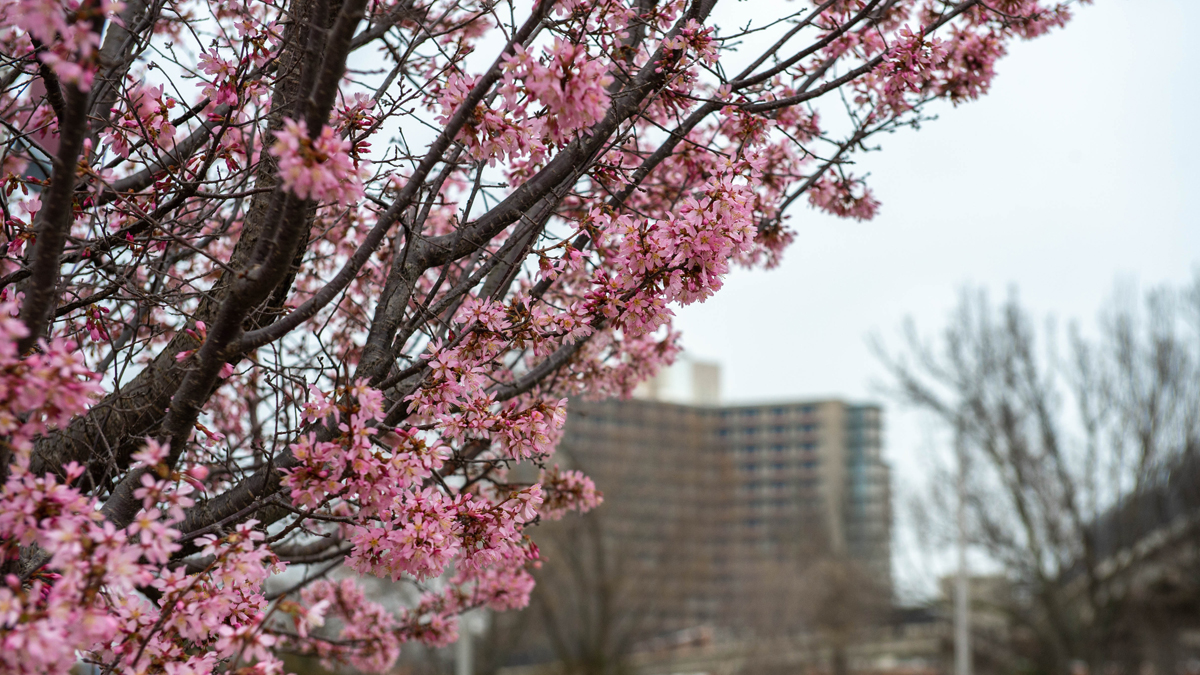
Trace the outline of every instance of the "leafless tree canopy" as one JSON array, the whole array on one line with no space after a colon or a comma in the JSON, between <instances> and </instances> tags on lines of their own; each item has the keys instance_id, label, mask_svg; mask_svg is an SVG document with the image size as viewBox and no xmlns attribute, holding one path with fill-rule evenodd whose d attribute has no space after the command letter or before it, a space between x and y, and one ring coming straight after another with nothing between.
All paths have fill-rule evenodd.
<instances>
[{"instance_id":1,"label":"leafless tree canopy","mask_svg":"<svg viewBox=\"0 0 1200 675\"><path fill-rule=\"evenodd\" d=\"M1176 632L1187 627L1187 610L1195 605L1196 586L1182 573L1195 545L1194 523L1200 513L1197 451L1200 447L1200 275L1188 289L1154 289L1139 304L1130 293L1121 294L1105 309L1094 335L1074 325L1061 337L1049 321L1042 330L1014 296L996 308L983 292L966 291L939 340L926 340L909 320L903 349L893 353L876 347L892 376L894 397L939 419L965 450L972 543L1004 568L1020 589L1011 612L1032 637L1027 656L1035 665L1058 670L1074 659L1119 666L1156 661L1173 671L1179 656ZM941 481L942 504L952 503L953 482Z\"/></svg>"}]
</instances>

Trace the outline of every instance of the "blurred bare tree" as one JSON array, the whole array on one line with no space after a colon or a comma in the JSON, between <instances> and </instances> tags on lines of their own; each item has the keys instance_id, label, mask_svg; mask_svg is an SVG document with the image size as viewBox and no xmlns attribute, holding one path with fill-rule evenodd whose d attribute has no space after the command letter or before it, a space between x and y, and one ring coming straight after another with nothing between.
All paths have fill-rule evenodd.
<instances>
[{"instance_id":1,"label":"blurred bare tree","mask_svg":"<svg viewBox=\"0 0 1200 675\"><path fill-rule=\"evenodd\" d=\"M588 514L540 524L534 533L543 562L527 614L532 614L524 638L528 650L552 657L568 675L617 675L628 671L628 658L636 645L703 624L706 605L718 600L711 595L715 573L712 549L714 529L708 521L721 493L716 488L721 476L707 471L704 464L682 454L690 446L664 447L653 453L638 444L614 444L601 453L589 453L564 442L559 455L594 477L606 496L605 503Z\"/></svg>"},{"instance_id":2,"label":"blurred bare tree","mask_svg":"<svg viewBox=\"0 0 1200 675\"><path fill-rule=\"evenodd\" d=\"M890 586L871 576L860 562L836 550L825 531L819 509L814 507L772 524L778 529L792 532L792 537L778 537L784 544L771 552L745 552L737 600L729 609L728 620L748 644L758 644L759 648L751 648L741 672L754 675L791 674L800 666L834 675L846 675L850 672L849 651L857 644L870 639L872 630L888 620L892 606ZM786 648L788 655L779 654L780 647Z\"/></svg>"},{"instance_id":3,"label":"blurred bare tree","mask_svg":"<svg viewBox=\"0 0 1200 675\"><path fill-rule=\"evenodd\" d=\"M1159 675L1173 674L1182 657L1179 636L1198 624L1195 549L1200 506L1200 272L1189 289L1156 288L1139 301L1133 293L1117 293L1092 335L1073 324L1063 340L1049 321L1041 332L1014 294L999 308L991 306L984 292L966 291L939 340L922 338L911 320L906 323L904 348L892 353L876 341L876 351L890 371L895 399L933 414L965 449L972 545L1002 566L1017 588L1010 611L1014 623L1024 628L1026 663L1044 672L1066 672L1072 661L1124 672L1152 664ZM954 481L945 475L926 504L935 511L952 514Z\"/></svg>"},{"instance_id":4,"label":"blurred bare tree","mask_svg":"<svg viewBox=\"0 0 1200 675\"><path fill-rule=\"evenodd\" d=\"M625 662L635 640L645 637L645 630L662 599L664 589L656 587L654 575L649 574L630 551L611 540L607 520L598 512L552 524L538 532L537 540L547 561L538 575L539 584L533 597L531 610L535 615L534 625L541 632L564 671L572 675L616 675L626 671Z\"/></svg>"}]
</instances>

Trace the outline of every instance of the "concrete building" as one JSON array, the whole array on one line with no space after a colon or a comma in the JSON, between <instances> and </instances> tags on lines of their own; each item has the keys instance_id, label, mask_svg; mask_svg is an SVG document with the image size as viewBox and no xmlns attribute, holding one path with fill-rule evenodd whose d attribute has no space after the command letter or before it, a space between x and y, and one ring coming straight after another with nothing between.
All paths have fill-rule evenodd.
<instances>
[{"instance_id":1,"label":"concrete building","mask_svg":"<svg viewBox=\"0 0 1200 675\"><path fill-rule=\"evenodd\" d=\"M881 407L830 400L727 406L719 404L719 373L714 365L684 361L638 390L638 399L595 402L572 400L560 452L592 477L607 497L602 509L610 551L626 559L625 567L650 580L660 596L649 610L654 631L661 632L747 620L730 612L756 593L768 595L801 577L805 562L835 559L856 567L890 599L891 590L891 516L888 466L881 459ZM769 609L765 621L777 621L781 610ZM770 573L784 578L765 579Z\"/></svg>"},{"instance_id":2,"label":"concrete building","mask_svg":"<svg viewBox=\"0 0 1200 675\"><path fill-rule=\"evenodd\" d=\"M852 404L838 400L827 400L724 407L716 411L719 452L735 457L736 508L741 517L738 529L743 545L778 550L805 538L816 541L827 553L855 561L891 588L890 544L891 536L890 486L888 468L881 458L881 410L878 406Z\"/></svg>"}]
</instances>

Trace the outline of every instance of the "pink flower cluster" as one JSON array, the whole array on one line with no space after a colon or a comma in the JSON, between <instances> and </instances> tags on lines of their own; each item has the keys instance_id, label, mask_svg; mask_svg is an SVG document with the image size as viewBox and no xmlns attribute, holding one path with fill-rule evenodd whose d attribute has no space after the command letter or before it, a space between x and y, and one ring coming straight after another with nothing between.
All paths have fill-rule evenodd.
<instances>
[{"instance_id":1,"label":"pink flower cluster","mask_svg":"<svg viewBox=\"0 0 1200 675\"><path fill-rule=\"evenodd\" d=\"M533 401L523 405L515 399L503 404L496 402L494 393L488 391L488 362L503 349L503 342L495 337L480 336L461 346L434 351L429 363L434 375L431 382L408 397L421 417L437 424L444 439L462 442L478 438L494 440L505 456L516 459L541 458L552 453L565 421L566 399L556 398ZM507 325L496 303L475 303L465 311L479 317L482 325L492 327Z\"/></svg>"},{"instance_id":2,"label":"pink flower cluster","mask_svg":"<svg viewBox=\"0 0 1200 675\"><path fill-rule=\"evenodd\" d=\"M114 639L120 627L120 618L114 615L100 591L122 592L149 581L149 576L138 561L140 550L130 543L126 533L103 523L94 510L92 501L53 477L36 478L15 467L0 493L0 537L6 562L21 553L19 546L38 545L51 556L46 572L33 575L28 583L9 573L0 589L0 669L7 673L67 672L76 659L75 650ZM76 465L69 470L68 481L78 477L82 470Z\"/></svg>"},{"instance_id":3,"label":"pink flower cluster","mask_svg":"<svg viewBox=\"0 0 1200 675\"><path fill-rule=\"evenodd\" d=\"M570 511L587 512L603 503L603 497L592 480L581 472L576 470L561 470L557 464L550 469L543 470L539 481L546 495L541 511L543 516L552 520L559 520Z\"/></svg>"},{"instance_id":4,"label":"pink flower cluster","mask_svg":"<svg viewBox=\"0 0 1200 675\"><path fill-rule=\"evenodd\" d=\"M345 205L353 203L364 194L359 168L349 154L350 142L338 136L332 127L325 126L315 138L311 137L302 123L286 118L283 130L276 132L276 141L269 151L278 160L279 176L285 189L303 199L310 199L322 202L330 201Z\"/></svg>"},{"instance_id":5,"label":"pink flower cluster","mask_svg":"<svg viewBox=\"0 0 1200 675\"><path fill-rule=\"evenodd\" d=\"M307 628L323 625L329 618L339 618L343 627L335 640L318 639L309 641L313 651L327 663L344 662L364 672L384 672L399 656L401 639L397 636L398 625L395 617L381 605L367 598L355 580L349 578L336 582L318 580L301 591L302 602L295 610L298 633L307 638ZM346 643L354 644L353 648L344 647Z\"/></svg>"},{"instance_id":6,"label":"pink flower cluster","mask_svg":"<svg viewBox=\"0 0 1200 675\"><path fill-rule=\"evenodd\" d=\"M979 33L956 28L946 43L947 55L941 66L944 73L938 85L939 94L948 98L955 103L976 99L987 92L995 75L994 63L1007 52L1003 39L993 32Z\"/></svg>"},{"instance_id":7,"label":"pink flower cluster","mask_svg":"<svg viewBox=\"0 0 1200 675\"><path fill-rule=\"evenodd\" d=\"M524 157L526 162L537 163L544 159L547 144L561 144L569 141L580 130L590 126L602 118L609 103L607 88L613 81L603 60L590 53L586 44L556 38L539 56L531 49L516 44L513 54L505 57L502 85L499 90L503 97L502 106L491 106L480 103L471 112L458 138L476 159L485 160L493 167L499 161ZM438 122L447 123L479 79L452 71L437 92ZM702 44L707 34L700 30L686 38ZM540 104L540 109L530 110L531 104Z\"/></svg>"},{"instance_id":8,"label":"pink flower cluster","mask_svg":"<svg viewBox=\"0 0 1200 675\"><path fill-rule=\"evenodd\" d=\"M712 66L717 62L718 52L713 35L716 28L703 26L693 19L690 19L675 38L664 41L663 46L671 50L689 51L695 54L696 58L705 65Z\"/></svg>"},{"instance_id":9,"label":"pink flower cluster","mask_svg":"<svg viewBox=\"0 0 1200 675\"><path fill-rule=\"evenodd\" d=\"M1 0L0 5L0 25L18 27L43 46L37 58L52 68L61 81L76 85L82 91L90 90L97 66L96 59L100 38L91 21L76 18L95 11L107 16L122 5L112 0L102 0L93 7L86 7L82 0Z\"/></svg>"},{"instance_id":10,"label":"pink flower cluster","mask_svg":"<svg viewBox=\"0 0 1200 675\"><path fill-rule=\"evenodd\" d=\"M170 110L176 105L173 98L163 96L164 86L160 85L156 87L134 86L126 95L128 99L127 111L114 111L120 114L113 125L105 131L106 138L115 153L128 159L130 151L130 139L144 139L156 148L170 148L177 130L170 120Z\"/></svg>"},{"instance_id":11,"label":"pink flower cluster","mask_svg":"<svg viewBox=\"0 0 1200 675\"><path fill-rule=\"evenodd\" d=\"M459 572L449 580L442 591L425 593L415 607L403 610L397 616L365 597L360 586L351 578L337 582L318 581L302 590L302 603L289 603L286 609L291 614L300 638L294 646L303 650L310 650L328 663L346 663L366 672L384 672L395 660L403 642L417 640L436 646L444 646L457 638L457 615L464 610L485 605L498 610L524 606L534 583L523 567L537 553L526 548L527 543L511 531L514 525L532 517L531 501L514 497L496 506L486 507L481 500L461 499L455 507L457 514L447 513L445 519L462 523L453 525L455 539L462 539L456 550L471 550L460 561ZM326 618L337 618L341 628L335 633L310 633L310 629L321 626ZM483 550L501 550L504 554L482 555ZM397 549L390 557L406 555ZM364 556L358 556L350 564L364 560ZM377 549L382 564L385 553Z\"/></svg>"},{"instance_id":12,"label":"pink flower cluster","mask_svg":"<svg viewBox=\"0 0 1200 675\"><path fill-rule=\"evenodd\" d=\"M511 564L486 568L472 568L464 570L454 577L453 583L461 589L461 594L465 597L464 604L470 607L484 606L495 611L504 611L525 608L529 603L530 596L535 584L534 579L524 565Z\"/></svg>"},{"instance_id":13,"label":"pink flower cluster","mask_svg":"<svg viewBox=\"0 0 1200 675\"><path fill-rule=\"evenodd\" d=\"M458 554L461 542L457 535L453 500L432 486L420 491L404 491L397 494L385 505L370 505L378 514L370 525L354 525L350 534L354 549L346 562L351 568L361 573L398 580L405 574L421 580L440 575L452 559Z\"/></svg>"},{"instance_id":14,"label":"pink flower cluster","mask_svg":"<svg viewBox=\"0 0 1200 675\"><path fill-rule=\"evenodd\" d=\"M235 79L238 70L237 63L221 56L215 48L211 48L202 52L199 57L198 70L208 75L210 79L202 83L202 93L210 102L212 106L235 105L239 98Z\"/></svg>"},{"instance_id":15,"label":"pink flower cluster","mask_svg":"<svg viewBox=\"0 0 1200 675\"><path fill-rule=\"evenodd\" d=\"M354 515L357 523L345 529L354 547L347 561L351 569L381 577L425 579L440 575L456 558L461 568L487 568L525 557L521 528L535 519L543 497L539 484L493 497L467 493L452 498L429 480L445 459L444 448L430 448L417 430L396 430L377 437L377 425L383 414L379 392L359 384L348 390L358 403L354 408L335 412L327 397L316 390L304 413L312 421L340 413L342 435L335 441L318 443L312 435L292 446L293 455L302 463L284 479L297 505L316 510L337 501L343 506L339 513ZM545 453L550 449L543 413L536 409L493 413L489 419L498 440L511 442L514 437ZM454 375L445 363L439 363L442 378ZM561 412L554 423L561 427Z\"/></svg>"},{"instance_id":16,"label":"pink flower cluster","mask_svg":"<svg viewBox=\"0 0 1200 675\"><path fill-rule=\"evenodd\" d=\"M277 638L266 629L267 602L261 587L268 577L282 571L283 567L263 544L264 534L256 529L254 520L240 524L228 536L206 535L200 538L200 559L209 561L202 571L190 575L186 569L162 570L150 584L162 599L156 605L134 595L123 596L117 614L122 618L122 627L115 642L96 649L93 659L102 663L121 663L134 672L156 668L180 668L179 672L209 673L222 661L234 666L255 662L253 672L269 673L278 672L282 664L271 650ZM155 488L151 488L145 500L150 503ZM158 633L150 628L159 625Z\"/></svg>"},{"instance_id":17,"label":"pink flower cluster","mask_svg":"<svg viewBox=\"0 0 1200 675\"><path fill-rule=\"evenodd\" d=\"M188 481L156 479L151 473L144 474L136 494L144 508L126 529L117 529L100 517L95 502L69 485L82 474L82 468L72 464L62 484L53 476L36 478L16 465L0 495L0 536L6 561L21 553L19 547L35 544L49 557L27 585L11 574L0 588L0 664L7 673L66 672L84 651L85 661L116 666L119 671L138 672L166 668L168 672L211 673L221 661L257 660L256 672L276 672L279 663L270 650L274 637L262 630L267 603L260 589L268 575L281 571L250 520L228 536L206 535L200 539L200 558L211 560L202 572L190 574L182 567L171 569L165 566L178 547L179 532L171 528L192 504ZM152 442L137 457L143 465L158 466L166 450ZM163 599L154 604L141 596L150 588Z\"/></svg>"},{"instance_id":18,"label":"pink flower cluster","mask_svg":"<svg viewBox=\"0 0 1200 675\"><path fill-rule=\"evenodd\" d=\"M464 144L475 159L488 161L491 167L499 161L524 155L543 157L546 149L539 135L528 128L522 107L512 108L508 106L499 109L478 103L457 139ZM451 116L463 102L478 78L468 78L453 72L442 89L438 101L440 112L437 118L443 124L448 123Z\"/></svg>"},{"instance_id":19,"label":"pink flower cluster","mask_svg":"<svg viewBox=\"0 0 1200 675\"><path fill-rule=\"evenodd\" d=\"M585 44L556 38L541 58L537 58L529 51L517 44L513 55L506 57L502 93L509 109L523 109L522 94L541 104L549 114L538 117L540 134L557 143L569 141L577 131L593 124L603 117L609 102L607 88L613 80L604 61L590 54Z\"/></svg>"},{"instance_id":20,"label":"pink flower cluster","mask_svg":"<svg viewBox=\"0 0 1200 675\"><path fill-rule=\"evenodd\" d=\"M870 220L877 214L880 204L861 180L850 176L844 178L824 176L812 185L808 193L810 204L835 216L852 218L861 221Z\"/></svg>"},{"instance_id":21,"label":"pink flower cluster","mask_svg":"<svg viewBox=\"0 0 1200 675\"><path fill-rule=\"evenodd\" d=\"M907 100L907 94L921 94L932 84L938 74L938 67L945 60L947 51L941 38L926 36L924 28L915 34L906 26L900 29L897 42L889 51L885 60L879 66L868 81L868 86L874 84L880 95L880 104L893 112L901 112L912 107L912 103Z\"/></svg>"},{"instance_id":22,"label":"pink flower cluster","mask_svg":"<svg viewBox=\"0 0 1200 675\"><path fill-rule=\"evenodd\" d=\"M256 672L276 672L280 664L271 651L277 639L266 617L268 604L260 589L268 576L281 570L253 522L240 524L230 536L204 535L198 540L202 571L166 567L180 533L171 528L192 504L190 480L204 479L204 470L157 477L167 448L151 440L135 457L137 467L149 468L135 494L144 508L127 528L119 531L99 517L94 501L68 485L83 469L69 466L66 484L50 476L37 478L15 466L0 497L0 537L6 557L20 554L19 547L35 543L50 555L45 568L55 572L23 584L11 575L0 590L0 659L20 655L17 661L1 661L12 673L67 669L84 650L87 660L137 671L165 667L174 672L210 673L221 663L251 663ZM285 480L298 507L325 509L363 523L343 527L353 547L349 567L376 575L420 579L441 575L455 559L459 571L444 592L429 595L398 619L362 596L352 581L313 584L304 591L303 603L288 602L280 607L293 618L300 641L321 656L379 673L391 664L405 639L444 644L455 639L455 615L475 605L506 609L525 605L534 581L524 568L538 555L521 530L541 514L544 494L540 485L495 494L463 493L452 499L427 481L445 459L443 449L432 447L413 429L376 433L383 398L377 391L358 384L341 393L355 401L351 408L340 407L316 390L304 413L310 421L340 417L341 435L333 442L317 442L310 435L292 447L301 464ZM600 498L586 477L555 471L553 514L596 506ZM309 635L329 613L341 619L341 637L334 642ZM80 399L67 397L55 421L83 408ZM152 604L133 590L151 587L162 600ZM69 383L81 381L78 369L67 364L61 371ZM514 415L513 428L538 417L523 409ZM10 320L0 326L19 336L21 325ZM35 408L45 402L34 395L21 400Z\"/></svg>"},{"instance_id":23,"label":"pink flower cluster","mask_svg":"<svg viewBox=\"0 0 1200 675\"><path fill-rule=\"evenodd\" d=\"M85 367L82 354L73 343L57 339L47 343L43 342L38 350L23 358L17 353L16 341L28 335L25 325L16 318L17 306L12 301L0 301L0 434L18 454L18 462L28 450L33 437L52 427L61 425L86 408L91 398L103 391L94 380L95 375Z\"/></svg>"},{"instance_id":24,"label":"pink flower cluster","mask_svg":"<svg viewBox=\"0 0 1200 675\"><path fill-rule=\"evenodd\" d=\"M751 249L754 239L754 220L751 208L755 191L737 175L743 171L756 171L743 161L735 171L733 167L710 179L696 195L684 197L675 212L658 221L637 223L629 216L612 217L597 210L588 215L593 226L606 234L610 262L594 276L596 288L590 296L598 311L616 321L625 329L638 334L651 332L666 323L671 315L668 303L688 304L705 299L720 288L731 261Z\"/></svg>"},{"instance_id":25,"label":"pink flower cluster","mask_svg":"<svg viewBox=\"0 0 1200 675\"><path fill-rule=\"evenodd\" d=\"M381 605L367 598L359 584L348 578L336 582L320 580L306 587L301 593L301 603L289 603L288 609L303 640L293 640L295 647L308 648L328 666L347 664L363 672L383 673L394 663L404 642L415 640L431 646L444 647L458 638L458 616L461 612L485 606L497 612L526 607L535 582L525 567L537 557L533 552L530 557L520 557L506 564L487 568L468 567L451 577L442 591L424 593L415 606L394 615ZM326 634L309 633L310 628L322 625L329 618L336 618L341 627L337 632Z\"/></svg>"},{"instance_id":26,"label":"pink flower cluster","mask_svg":"<svg viewBox=\"0 0 1200 675\"><path fill-rule=\"evenodd\" d=\"M12 304L0 304L0 434L17 454L0 493L0 563L12 562L35 544L46 557L26 582L9 573L0 586L0 671L15 673L65 672L77 661L80 650L97 663L124 664L117 669L132 671L171 664L172 672L210 672L221 661L240 653L265 665L277 662L267 649L272 638L260 630L265 602L260 589L265 576L277 570L252 523L243 524L230 537L205 536L200 554L214 561L200 574L188 574L184 568L169 570L164 566L179 547L173 525L192 504L189 476L159 479L153 471L144 474L134 496L142 501L142 510L128 527L119 530L101 517L95 501L72 486L84 471L78 464L65 466L63 478L31 475L27 468L32 437L84 410L97 389L73 345L62 342L42 343L41 352L19 359L14 342L26 333L23 324L11 318ZM138 466L157 468L167 450L152 441L134 456ZM170 600L153 605L133 591L149 586Z\"/></svg>"}]
</instances>

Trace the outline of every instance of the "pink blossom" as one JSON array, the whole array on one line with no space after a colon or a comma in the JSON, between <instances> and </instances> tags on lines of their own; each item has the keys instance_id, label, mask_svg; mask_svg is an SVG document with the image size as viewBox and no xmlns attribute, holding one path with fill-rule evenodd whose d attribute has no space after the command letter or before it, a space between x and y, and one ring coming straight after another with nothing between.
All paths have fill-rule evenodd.
<instances>
[{"instance_id":1,"label":"pink blossom","mask_svg":"<svg viewBox=\"0 0 1200 675\"><path fill-rule=\"evenodd\" d=\"M548 470L543 470L540 480L545 496L540 511L543 516L552 520L559 520L569 511L587 512L603 503L603 497L592 480L579 471L573 470L562 471L557 464Z\"/></svg>"},{"instance_id":2,"label":"pink blossom","mask_svg":"<svg viewBox=\"0 0 1200 675\"><path fill-rule=\"evenodd\" d=\"M279 175L285 189L301 198L348 204L363 196L360 169L349 155L350 143L336 135L332 127L325 126L315 139L306 132L303 124L286 118L283 130L276 132L277 141L271 148L270 153L278 159Z\"/></svg>"},{"instance_id":3,"label":"pink blossom","mask_svg":"<svg viewBox=\"0 0 1200 675\"><path fill-rule=\"evenodd\" d=\"M562 142L572 137L575 132L596 122L602 117L609 100L606 88L613 81L603 62L590 55L585 45L556 38L542 60L518 45L512 56L506 57L505 71L506 97L510 107L514 106L522 90L554 114L542 118L542 131L556 142Z\"/></svg>"},{"instance_id":4,"label":"pink blossom","mask_svg":"<svg viewBox=\"0 0 1200 675\"><path fill-rule=\"evenodd\" d=\"M839 217L850 217L860 221L869 220L876 215L879 205L868 188L859 180L850 177L838 179L825 177L815 183L809 191L809 200L812 205Z\"/></svg>"}]
</instances>

